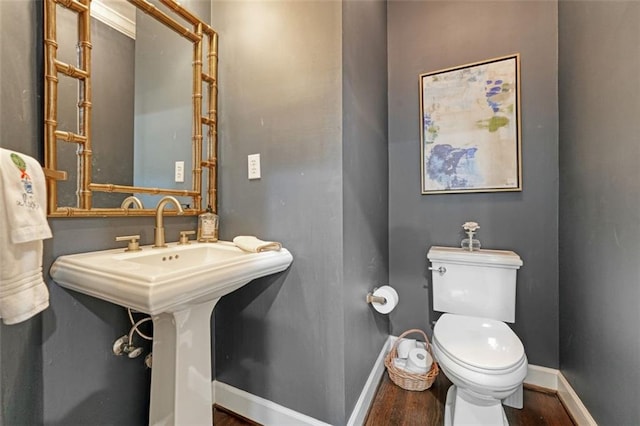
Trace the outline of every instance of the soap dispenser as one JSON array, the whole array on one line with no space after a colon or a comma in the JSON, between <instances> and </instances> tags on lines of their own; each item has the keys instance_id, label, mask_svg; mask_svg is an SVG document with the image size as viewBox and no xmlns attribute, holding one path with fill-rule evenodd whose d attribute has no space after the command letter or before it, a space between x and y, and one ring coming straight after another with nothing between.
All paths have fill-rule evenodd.
<instances>
[{"instance_id":1,"label":"soap dispenser","mask_svg":"<svg viewBox=\"0 0 640 426\"><path fill-rule=\"evenodd\" d=\"M219 220L218 215L214 214L210 205L208 205L206 210L207 211L199 215L198 224L197 240L200 242L218 242L218 234Z\"/></svg>"}]
</instances>

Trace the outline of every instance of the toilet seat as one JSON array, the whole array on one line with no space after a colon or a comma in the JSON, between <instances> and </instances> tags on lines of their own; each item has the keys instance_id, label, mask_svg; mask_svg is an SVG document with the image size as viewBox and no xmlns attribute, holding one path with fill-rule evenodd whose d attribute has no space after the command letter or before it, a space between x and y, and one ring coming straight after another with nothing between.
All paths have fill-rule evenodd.
<instances>
[{"instance_id":1,"label":"toilet seat","mask_svg":"<svg viewBox=\"0 0 640 426\"><path fill-rule=\"evenodd\" d=\"M440 367L454 384L464 384L464 388L472 389L480 394L488 394L502 400L515 391L522 383L527 373L528 361L521 342L512 330L504 323L491 319L453 314L443 314L437 322L434 328L432 347Z\"/></svg>"},{"instance_id":2,"label":"toilet seat","mask_svg":"<svg viewBox=\"0 0 640 426\"><path fill-rule=\"evenodd\" d=\"M441 350L453 361L468 369L485 374L505 374L511 371L518 369L526 358L522 343L512 330L503 322L491 319L444 313L434 327L433 339Z\"/></svg>"}]
</instances>

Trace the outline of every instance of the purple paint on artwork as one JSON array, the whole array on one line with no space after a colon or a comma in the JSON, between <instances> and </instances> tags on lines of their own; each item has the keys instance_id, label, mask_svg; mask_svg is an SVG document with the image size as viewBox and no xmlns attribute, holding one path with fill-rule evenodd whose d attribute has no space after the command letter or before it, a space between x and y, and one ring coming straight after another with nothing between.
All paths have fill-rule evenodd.
<instances>
[{"instance_id":1,"label":"purple paint on artwork","mask_svg":"<svg viewBox=\"0 0 640 426\"><path fill-rule=\"evenodd\" d=\"M468 148L455 148L448 144L434 145L427 162L427 171L430 179L439 183L447 189L466 188L473 186L476 182L478 176L477 169L475 162L476 147Z\"/></svg>"}]
</instances>

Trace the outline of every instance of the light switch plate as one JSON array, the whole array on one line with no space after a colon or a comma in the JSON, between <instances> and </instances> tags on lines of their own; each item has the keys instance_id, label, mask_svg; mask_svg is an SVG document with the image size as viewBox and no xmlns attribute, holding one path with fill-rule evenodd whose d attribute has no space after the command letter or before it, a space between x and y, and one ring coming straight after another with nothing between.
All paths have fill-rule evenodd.
<instances>
[{"instance_id":1,"label":"light switch plate","mask_svg":"<svg viewBox=\"0 0 640 426\"><path fill-rule=\"evenodd\" d=\"M248 156L248 180L261 179L260 154L252 154Z\"/></svg>"}]
</instances>

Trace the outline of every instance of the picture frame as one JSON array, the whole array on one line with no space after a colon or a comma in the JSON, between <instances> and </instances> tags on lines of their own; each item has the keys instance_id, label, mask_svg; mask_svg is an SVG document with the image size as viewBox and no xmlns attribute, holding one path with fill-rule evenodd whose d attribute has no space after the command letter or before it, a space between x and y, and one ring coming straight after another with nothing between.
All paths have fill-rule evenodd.
<instances>
[{"instance_id":1,"label":"picture frame","mask_svg":"<svg viewBox=\"0 0 640 426\"><path fill-rule=\"evenodd\" d=\"M420 134L421 156L421 182L422 194L522 191L520 80L520 58L518 53L510 55L422 74L419 76L420 90Z\"/></svg>"}]
</instances>

